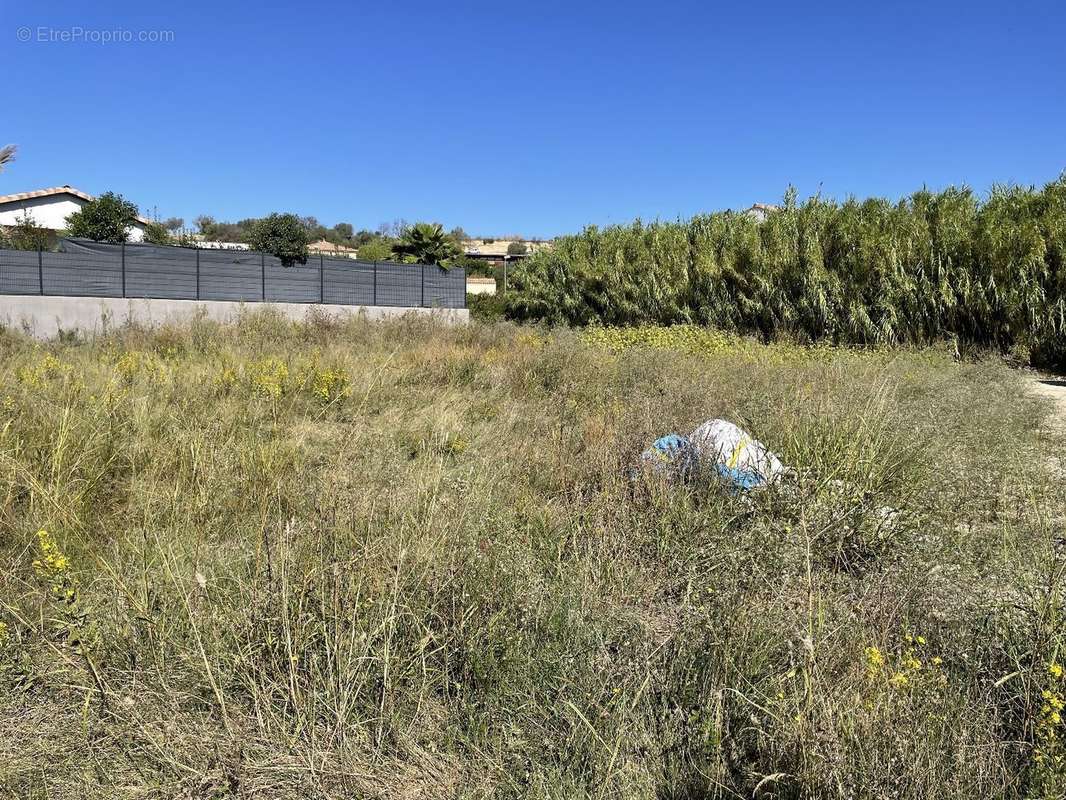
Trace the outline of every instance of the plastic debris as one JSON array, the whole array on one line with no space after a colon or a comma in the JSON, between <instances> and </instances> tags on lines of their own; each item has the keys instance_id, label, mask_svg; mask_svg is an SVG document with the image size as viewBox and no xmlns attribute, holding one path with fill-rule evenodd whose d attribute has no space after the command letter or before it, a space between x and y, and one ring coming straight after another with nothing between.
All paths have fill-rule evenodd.
<instances>
[{"instance_id":1,"label":"plastic debris","mask_svg":"<svg viewBox=\"0 0 1066 800\"><path fill-rule=\"evenodd\" d=\"M698 471L713 469L718 478L734 492L753 490L779 480L787 471L780 459L760 442L732 423L718 418L703 423L688 436L669 434L658 439L641 454L641 464L656 474L687 480Z\"/></svg>"}]
</instances>

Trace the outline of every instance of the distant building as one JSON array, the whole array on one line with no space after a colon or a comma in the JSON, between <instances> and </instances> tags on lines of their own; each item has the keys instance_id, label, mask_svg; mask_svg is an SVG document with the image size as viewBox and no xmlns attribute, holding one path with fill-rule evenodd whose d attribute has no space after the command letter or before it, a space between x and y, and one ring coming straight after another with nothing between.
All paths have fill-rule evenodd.
<instances>
[{"instance_id":1,"label":"distant building","mask_svg":"<svg viewBox=\"0 0 1066 800\"><path fill-rule=\"evenodd\" d=\"M506 239L469 239L462 242L464 253L469 257L495 263L499 263L505 260L512 261L524 258L539 250L550 247L550 243L542 241ZM524 246L527 251L523 254L514 254L508 253L509 247L516 242Z\"/></svg>"},{"instance_id":2,"label":"distant building","mask_svg":"<svg viewBox=\"0 0 1066 800\"><path fill-rule=\"evenodd\" d=\"M190 236L191 246L203 249L232 250L251 250L251 246L245 243L204 240L202 236L198 235Z\"/></svg>"},{"instance_id":3,"label":"distant building","mask_svg":"<svg viewBox=\"0 0 1066 800\"><path fill-rule=\"evenodd\" d=\"M337 244L332 243L324 239L321 239L308 245L308 249L309 253L326 256L333 258L357 258L357 249Z\"/></svg>"},{"instance_id":4,"label":"distant building","mask_svg":"<svg viewBox=\"0 0 1066 800\"><path fill-rule=\"evenodd\" d=\"M27 214L38 227L56 231L65 230L67 226L66 219L69 215L78 211L95 198L91 195L64 184L64 186L0 196L0 226L16 226ZM135 242L143 241L144 234L148 221L138 215L128 228L129 240Z\"/></svg>"},{"instance_id":5,"label":"distant building","mask_svg":"<svg viewBox=\"0 0 1066 800\"><path fill-rule=\"evenodd\" d=\"M746 215L754 218L759 222L763 222L770 214L779 210L779 206L771 204L755 203L745 213Z\"/></svg>"}]
</instances>

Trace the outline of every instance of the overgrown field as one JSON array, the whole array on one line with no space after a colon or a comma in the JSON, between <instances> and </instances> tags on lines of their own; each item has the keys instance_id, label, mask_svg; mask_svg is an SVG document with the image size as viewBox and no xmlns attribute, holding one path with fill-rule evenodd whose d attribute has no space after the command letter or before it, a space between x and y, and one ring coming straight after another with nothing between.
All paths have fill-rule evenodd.
<instances>
[{"instance_id":1,"label":"overgrown field","mask_svg":"<svg viewBox=\"0 0 1066 800\"><path fill-rule=\"evenodd\" d=\"M231 329L202 321L152 332L127 329L94 341L38 345L7 332L0 345L0 796L50 798L342 798L1061 797L1064 787L1063 573L1066 496L1046 457L1062 444L1043 431L1046 408L1026 396L1019 376L994 360L955 363L947 352L815 350L685 334L546 333L503 325L445 329L422 323L293 325L270 316L250 316ZM629 479L629 465L651 439L717 415L735 420L777 450L799 475L790 487L738 498L709 485L671 486ZM876 510L899 509L891 525Z\"/></svg>"},{"instance_id":2,"label":"overgrown field","mask_svg":"<svg viewBox=\"0 0 1066 800\"><path fill-rule=\"evenodd\" d=\"M796 204L794 192L763 223L744 214L716 213L681 222L588 228L580 235L564 237L520 264L512 273L509 314L553 323L622 325L696 323L766 337L790 336L808 340L865 344L927 343L950 338L1017 351L1040 364L1066 363L1066 183L1066 176L1040 189L996 186L983 202L970 189L922 190L897 203L877 198L840 203L816 197Z\"/></svg>"}]
</instances>

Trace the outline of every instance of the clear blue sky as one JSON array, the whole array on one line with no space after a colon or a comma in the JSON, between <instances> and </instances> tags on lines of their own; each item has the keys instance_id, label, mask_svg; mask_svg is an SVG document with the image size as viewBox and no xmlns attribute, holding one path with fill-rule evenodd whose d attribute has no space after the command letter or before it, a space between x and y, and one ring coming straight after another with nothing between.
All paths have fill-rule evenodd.
<instances>
[{"instance_id":1,"label":"clear blue sky","mask_svg":"<svg viewBox=\"0 0 1066 800\"><path fill-rule=\"evenodd\" d=\"M67 183L91 192L119 191L149 213L190 219L202 213L229 220L283 210L368 228L396 218L437 220L473 233L547 236L605 223L681 216L779 199L789 182L804 196L814 193L900 196L920 187L965 183L984 193L994 182L1044 183L1066 169L1066 2L700 3L332 3L206 2L156 3L0 2L0 62L4 78L0 141L19 144L19 159L0 178L0 194ZM39 41L78 27L87 30L173 31L166 43ZM24 25L31 41L18 41Z\"/></svg>"}]
</instances>

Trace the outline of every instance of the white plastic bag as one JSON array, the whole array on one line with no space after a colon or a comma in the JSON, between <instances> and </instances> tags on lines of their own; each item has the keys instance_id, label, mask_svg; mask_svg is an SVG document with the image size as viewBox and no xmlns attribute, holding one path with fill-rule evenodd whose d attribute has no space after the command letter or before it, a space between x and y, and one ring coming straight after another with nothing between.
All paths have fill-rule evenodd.
<instances>
[{"instance_id":1,"label":"white plastic bag","mask_svg":"<svg viewBox=\"0 0 1066 800\"><path fill-rule=\"evenodd\" d=\"M714 463L731 470L756 473L768 483L776 481L785 473L786 469L778 457L760 442L732 423L721 419L712 419L698 426L688 438L698 454L701 463Z\"/></svg>"}]
</instances>

